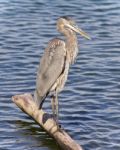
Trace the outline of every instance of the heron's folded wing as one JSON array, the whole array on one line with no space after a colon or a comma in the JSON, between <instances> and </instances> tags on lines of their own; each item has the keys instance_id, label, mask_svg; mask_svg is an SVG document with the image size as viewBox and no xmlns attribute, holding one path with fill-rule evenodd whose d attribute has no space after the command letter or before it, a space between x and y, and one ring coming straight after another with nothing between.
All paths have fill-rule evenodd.
<instances>
[{"instance_id":1,"label":"heron's folded wing","mask_svg":"<svg viewBox=\"0 0 120 150\"><path fill-rule=\"evenodd\" d=\"M38 71L36 84L37 92L38 92L40 96L44 96L47 92L49 92L50 89L62 72L64 68L65 62L65 44L62 40L58 39L55 39L51 41L48 45L48 47L47 47L43 56L41 59L40 65Z\"/></svg>"}]
</instances>

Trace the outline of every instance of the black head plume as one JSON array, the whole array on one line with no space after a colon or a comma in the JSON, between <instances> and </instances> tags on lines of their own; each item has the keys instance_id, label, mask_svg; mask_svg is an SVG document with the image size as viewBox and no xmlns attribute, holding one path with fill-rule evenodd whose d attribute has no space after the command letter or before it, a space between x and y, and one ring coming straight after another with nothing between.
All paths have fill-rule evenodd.
<instances>
[{"instance_id":1,"label":"black head plume","mask_svg":"<svg viewBox=\"0 0 120 150\"><path fill-rule=\"evenodd\" d=\"M66 16L61 16L61 18L66 19L64 20L70 21L72 19L70 17Z\"/></svg>"}]
</instances>

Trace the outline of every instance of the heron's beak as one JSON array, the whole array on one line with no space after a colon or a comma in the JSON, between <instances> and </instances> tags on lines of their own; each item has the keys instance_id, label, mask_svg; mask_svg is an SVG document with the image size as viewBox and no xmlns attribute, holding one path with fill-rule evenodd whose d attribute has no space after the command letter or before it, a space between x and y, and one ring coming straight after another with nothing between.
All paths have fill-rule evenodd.
<instances>
[{"instance_id":1,"label":"heron's beak","mask_svg":"<svg viewBox=\"0 0 120 150\"><path fill-rule=\"evenodd\" d=\"M89 40L91 39L87 33L86 33L81 29L76 26L73 26L69 24L67 24L67 28L68 27L77 33L78 33L84 37Z\"/></svg>"}]
</instances>

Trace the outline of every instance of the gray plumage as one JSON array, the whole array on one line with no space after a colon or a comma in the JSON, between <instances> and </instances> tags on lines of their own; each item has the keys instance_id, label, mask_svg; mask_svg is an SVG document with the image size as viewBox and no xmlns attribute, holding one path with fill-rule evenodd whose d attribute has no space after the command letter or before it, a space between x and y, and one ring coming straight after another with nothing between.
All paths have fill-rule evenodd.
<instances>
[{"instance_id":1,"label":"gray plumage","mask_svg":"<svg viewBox=\"0 0 120 150\"><path fill-rule=\"evenodd\" d=\"M38 106L40 105L42 100L46 97L49 92L56 90L59 92L61 90L62 86L61 82L60 84L60 79L62 75L66 73L66 74L65 77L67 75L68 69L66 68L65 67L67 63L66 60L66 54L65 43L61 40L56 38L56 39L51 40L48 45L48 46L45 50L45 52L42 58L41 59L37 74L36 85L36 91L35 95L36 97L35 99ZM67 70L65 73L65 69L67 69ZM59 83L59 87L58 89L58 85ZM62 79L64 80L63 77Z\"/></svg>"},{"instance_id":2,"label":"gray plumage","mask_svg":"<svg viewBox=\"0 0 120 150\"><path fill-rule=\"evenodd\" d=\"M41 59L37 74L36 84L36 88L34 96L35 101L40 109L41 109L44 101L46 97L49 93L53 91L54 92L53 99L53 114L59 115L58 114L58 101L57 97L58 93L62 90L67 79L69 68L70 64L73 63L76 57L78 52L78 48L76 32L89 39L90 39L88 35L76 26L74 21L67 17L61 17L63 18L59 18L57 22L57 27L58 31L62 33L66 38L64 42L63 40L56 38L54 39L49 42L47 47ZM56 109L56 113L55 111L54 109Z\"/></svg>"}]
</instances>

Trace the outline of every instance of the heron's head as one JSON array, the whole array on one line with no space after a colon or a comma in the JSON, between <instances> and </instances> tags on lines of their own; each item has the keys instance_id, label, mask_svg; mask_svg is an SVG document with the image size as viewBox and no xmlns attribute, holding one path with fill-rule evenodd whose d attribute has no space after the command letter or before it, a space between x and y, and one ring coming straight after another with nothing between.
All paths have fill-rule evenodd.
<instances>
[{"instance_id":1,"label":"heron's head","mask_svg":"<svg viewBox=\"0 0 120 150\"><path fill-rule=\"evenodd\" d=\"M69 30L70 32L70 30L74 32L78 33L87 39L92 39L88 36L89 35L82 30L83 29L78 28L78 27L74 21L70 18L66 16L62 16L64 17L59 18L57 22L57 27L58 31L63 32L64 34L65 30Z\"/></svg>"}]
</instances>

